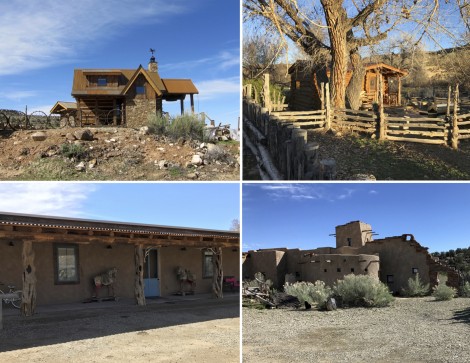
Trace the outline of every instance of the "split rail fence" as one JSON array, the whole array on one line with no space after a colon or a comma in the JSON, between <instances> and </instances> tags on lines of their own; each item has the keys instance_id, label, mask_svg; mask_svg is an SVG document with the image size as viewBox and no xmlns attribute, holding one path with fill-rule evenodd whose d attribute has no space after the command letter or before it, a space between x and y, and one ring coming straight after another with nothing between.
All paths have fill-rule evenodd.
<instances>
[{"instance_id":1,"label":"split rail fence","mask_svg":"<svg viewBox=\"0 0 470 363\"><path fill-rule=\"evenodd\" d=\"M384 112L383 95L379 93L379 103L374 111L339 109L332 109L330 102L329 84L322 84L322 106L320 110L312 111L286 111L287 105L276 104L263 95L269 95L269 77L265 77L265 87L261 98L250 85L245 85L243 91L244 139L258 160L260 174L266 178L292 180L319 179L334 179L334 163L330 160L319 160L318 153L319 145L315 142L308 142L307 134L308 130L328 130L332 129L353 131L383 140L429 144L448 145L457 150L460 140L470 139L470 113L458 114L459 107L451 107L451 87L449 91L446 114L441 117L396 117L388 115ZM457 85L453 93L453 104L458 106L459 94ZM258 104L261 99L264 105ZM453 108L453 113L449 112Z\"/></svg>"}]
</instances>

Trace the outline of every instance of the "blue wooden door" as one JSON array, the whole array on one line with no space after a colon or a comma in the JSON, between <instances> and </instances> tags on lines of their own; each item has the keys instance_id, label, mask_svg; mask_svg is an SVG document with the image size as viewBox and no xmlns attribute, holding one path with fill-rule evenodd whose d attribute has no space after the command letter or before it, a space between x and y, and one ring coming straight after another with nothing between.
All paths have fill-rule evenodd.
<instances>
[{"instance_id":1,"label":"blue wooden door","mask_svg":"<svg viewBox=\"0 0 470 363\"><path fill-rule=\"evenodd\" d=\"M158 249L151 249L148 254L145 260L144 269L144 291L145 297L156 297L160 296L160 281L158 273Z\"/></svg>"}]
</instances>

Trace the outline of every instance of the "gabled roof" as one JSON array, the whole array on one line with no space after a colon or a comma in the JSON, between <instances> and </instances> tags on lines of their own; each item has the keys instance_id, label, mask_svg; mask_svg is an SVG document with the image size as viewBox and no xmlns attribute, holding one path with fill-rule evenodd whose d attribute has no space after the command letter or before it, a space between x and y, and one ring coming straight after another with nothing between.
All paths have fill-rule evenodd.
<instances>
[{"instance_id":1,"label":"gabled roof","mask_svg":"<svg viewBox=\"0 0 470 363\"><path fill-rule=\"evenodd\" d=\"M51 114L55 114L60 113L64 111L75 111L77 110L77 106L76 102L72 102L58 101L52 108L50 112Z\"/></svg>"},{"instance_id":2,"label":"gabled roof","mask_svg":"<svg viewBox=\"0 0 470 363\"><path fill-rule=\"evenodd\" d=\"M136 69L75 69L72 90L72 96L101 95L118 96L125 95L129 90L140 75L146 78L147 81L159 96L166 96L166 98L171 98L176 95L176 99L184 98L185 94L199 94L198 90L190 79L161 79L158 72L149 72L141 65ZM88 84L87 76L120 76L120 85L115 87L108 86L104 87L89 87Z\"/></svg>"},{"instance_id":3,"label":"gabled roof","mask_svg":"<svg viewBox=\"0 0 470 363\"><path fill-rule=\"evenodd\" d=\"M166 90L164 85L158 73L154 72L147 72L140 64L138 68L134 73L130 79L127 84L121 92L122 96L126 94L139 76L139 75L143 75L155 91L157 95L161 96Z\"/></svg>"}]
</instances>

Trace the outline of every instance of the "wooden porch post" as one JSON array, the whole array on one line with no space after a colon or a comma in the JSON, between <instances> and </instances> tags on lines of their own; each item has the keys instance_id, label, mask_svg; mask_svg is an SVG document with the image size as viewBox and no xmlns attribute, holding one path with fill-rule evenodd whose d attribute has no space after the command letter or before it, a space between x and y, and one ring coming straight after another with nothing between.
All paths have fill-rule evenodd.
<instances>
[{"instance_id":1,"label":"wooden porch post","mask_svg":"<svg viewBox=\"0 0 470 363\"><path fill-rule=\"evenodd\" d=\"M380 74L379 73L377 81L379 85L378 90L378 111L379 133L379 139L381 140L385 140L387 136L387 128L384 110L383 96L384 97L383 91L382 78Z\"/></svg>"},{"instance_id":2,"label":"wooden porch post","mask_svg":"<svg viewBox=\"0 0 470 363\"><path fill-rule=\"evenodd\" d=\"M23 268L22 283L23 281L22 295L21 312L23 316L31 316L34 314L36 306L36 281L34 259L35 255L33 249L33 242L29 240L30 241L23 241L22 259L23 263Z\"/></svg>"},{"instance_id":3,"label":"wooden porch post","mask_svg":"<svg viewBox=\"0 0 470 363\"><path fill-rule=\"evenodd\" d=\"M192 94L190 94L191 111L193 113L195 112L194 107L194 95Z\"/></svg>"},{"instance_id":4,"label":"wooden porch post","mask_svg":"<svg viewBox=\"0 0 470 363\"><path fill-rule=\"evenodd\" d=\"M400 106L402 105L401 98L401 93L402 89L401 78L402 77L398 76L398 90L397 101L397 105Z\"/></svg>"},{"instance_id":5,"label":"wooden porch post","mask_svg":"<svg viewBox=\"0 0 470 363\"><path fill-rule=\"evenodd\" d=\"M117 112L116 107L117 109L117 104L116 99L113 99L113 125L116 126L117 124L117 119L116 114Z\"/></svg>"},{"instance_id":6,"label":"wooden porch post","mask_svg":"<svg viewBox=\"0 0 470 363\"><path fill-rule=\"evenodd\" d=\"M213 293L216 298L223 298L223 278L222 255L222 250L221 246L216 248L212 248L213 256L213 276L212 287Z\"/></svg>"},{"instance_id":7,"label":"wooden porch post","mask_svg":"<svg viewBox=\"0 0 470 363\"><path fill-rule=\"evenodd\" d=\"M135 248L135 297L137 305L144 306L146 305L144 290L143 274L144 266L144 262L143 245L136 245Z\"/></svg>"},{"instance_id":8,"label":"wooden porch post","mask_svg":"<svg viewBox=\"0 0 470 363\"><path fill-rule=\"evenodd\" d=\"M182 116L184 113L184 99L182 99L184 98L180 99L181 113Z\"/></svg>"}]
</instances>

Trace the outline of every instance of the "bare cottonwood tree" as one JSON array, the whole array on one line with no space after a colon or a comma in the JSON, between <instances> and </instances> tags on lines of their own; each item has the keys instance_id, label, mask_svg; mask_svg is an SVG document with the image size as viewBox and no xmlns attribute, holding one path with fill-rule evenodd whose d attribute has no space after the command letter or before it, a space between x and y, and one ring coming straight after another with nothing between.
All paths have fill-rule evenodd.
<instances>
[{"instance_id":1,"label":"bare cottonwood tree","mask_svg":"<svg viewBox=\"0 0 470 363\"><path fill-rule=\"evenodd\" d=\"M284 48L281 44L279 37L275 36L270 36L266 34L245 34L243 40L243 63L244 73L247 77L252 79L257 77L264 72L270 70L271 66L284 54Z\"/></svg>"},{"instance_id":2,"label":"bare cottonwood tree","mask_svg":"<svg viewBox=\"0 0 470 363\"><path fill-rule=\"evenodd\" d=\"M378 43L384 40L390 32L402 25L411 23L415 25L408 30L419 35L418 42L426 34L431 35L431 28L436 29L440 27L438 22L439 0L287 0L244 0L244 21L260 22L268 29L277 31L281 36L289 38L308 54L313 54L319 49L327 49L330 53L332 58L330 80L334 105L341 108L345 107L346 95L346 75L349 61L353 69L353 77L351 87L357 88L364 72L359 51L361 47ZM327 40L323 41L319 34L327 33ZM350 96L358 96L357 93L351 92Z\"/></svg>"}]
</instances>

